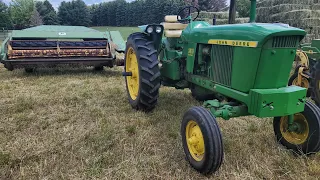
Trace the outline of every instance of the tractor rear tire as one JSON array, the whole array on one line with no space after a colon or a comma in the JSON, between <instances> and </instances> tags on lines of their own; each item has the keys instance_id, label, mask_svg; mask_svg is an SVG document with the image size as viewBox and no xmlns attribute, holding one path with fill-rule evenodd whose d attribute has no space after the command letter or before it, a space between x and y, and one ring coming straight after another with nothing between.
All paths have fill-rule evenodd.
<instances>
[{"instance_id":1,"label":"tractor rear tire","mask_svg":"<svg viewBox=\"0 0 320 180\"><path fill-rule=\"evenodd\" d=\"M220 167L223 161L224 156L223 149L222 135L217 122L214 116L206 109L202 107L191 107L185 114L182 121L181 126L181 132L183 148L187 159L192 167L202 174L207 175L216 172Z\"/></svg>"},{"instance_id":2,"label":"tractor rear tire","mask_svg":"<svg viewBox=\"0 0 320 180\"><path fill-rule=\"evenodd\" d=\"M318 61L312 68L311 72L312 78L310 86L311 84L311 97L320 108L320 64Z\"/></svg>"},{"instance_id":3,"label":"tractor rear tire","mask_svg":"<svg viewBox=\"0 0 320 180\"><path fill-rule=\"evenodd\" d=\"M277 141L281 144L287 148L292 150L298 154L304 154L308 155L313 154L319 152L320 148L320 109L316 105L309 101L307 101L305 107L304 111L300 113L296 113L294 116L294 122L300 127L300 131L292 132L287 130L288 125L287 121L288 121L287 117L275 117L273 121L274 130Z\"/></svg>"},{"instance_id":4,"label":"tractor rear tire","mask_svg":"<svg viewBox=\"0 0 320 180\"><path fill-rule=\"evenodd\" d=\"M307 77L302 77L302 87L306 88L307 90L307 97L310 97L311 96L310 87L310 79L306 78ZM298 76L299 72L295 72L290 78L288 84L289 86L296 85L295 83L297 82L298 78ZM306 74L310 77L312 76L307 72L303 72Z\"/></svg>"},{"instance_id":5,"label":"tractor rear tire","mask_svg":"<svg viewBox=\"0 0 320 180\"><path fill-rule=\"evenodd\" d=\"M146 112L150 111L154 109L157 103L159 95L160 81L160 68L159 70L157 51L153 45L153 41L149 40L145 34L141 33L132 33L128 38L126 45L125 59L125 63L124 70L128 73L132 73L131 76L126 76L125 80L126 82L126 86L129 102L132 107L137 110L141 110Z\"/></svg>"}]
</instances>

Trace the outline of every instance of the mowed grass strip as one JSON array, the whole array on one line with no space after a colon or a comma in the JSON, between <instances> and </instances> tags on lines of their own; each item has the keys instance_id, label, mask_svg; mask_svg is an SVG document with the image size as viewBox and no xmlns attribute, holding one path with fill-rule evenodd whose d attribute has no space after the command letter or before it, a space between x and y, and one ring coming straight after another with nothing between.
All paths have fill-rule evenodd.
<instances>
[{"instance_id":1,"label":"mowed grass strip","mask_svg":"<svg viewBox=\"0 0 320 180\"><path fill-rule=\"evenodd\" d=\"M0 65L0 179L209 179L317 179L320 175L320 153L310 157L296 157L289 151L279 146L274 137L271 118L261 119L253 117L247 117L235 118L229 121L217 118L223 134L225 157L222 167L216 174L206 177L202 176L192 169L186 161L181 142L180 129L180 123L184 113L189 107L202 105L193 99L189 90L178 90L166 87L161 87L158 107L152 112L147 114L133 110L128 103L124 79L121 75L124 67L108 68L101 72L96 72L89 68L69 68L41 69L29 75L22 70L8 71Z\"/></svg>"}]
</instances>

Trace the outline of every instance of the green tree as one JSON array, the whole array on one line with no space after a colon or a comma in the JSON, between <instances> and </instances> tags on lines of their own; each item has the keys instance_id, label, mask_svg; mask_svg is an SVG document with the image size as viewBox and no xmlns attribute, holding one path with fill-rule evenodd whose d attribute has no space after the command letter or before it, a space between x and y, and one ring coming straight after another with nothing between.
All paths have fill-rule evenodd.
<instances>
[{"instance_id":1,"label":"green tree","mask_svg":"<svg viewBox=\"0 0 320 180\"><path fill-rule=\"evenodd\" d=\"M12 25L11 20L9 13L8 6L1 0L0 1L0 27L3 28L11 28Z\"/></svg>"},{"instance_id":2,"label":"green tree","mask_svg":"<svg viewBox=\"0 0 320 180\"><path fill-rule=\"evenodd\" d=\"M39 13L36 8L34 8L32 14L32 15L30 19L30 26L38 26L43 24L42 18L41 17Z\"/></svg>"},{"instance_id":3,"label":"green tree","mask_svg":"<svg viewBox=\"0 0 320 180\"><path fill-rule=\"evenodd\" d=\"M82 26L89 26L91 22L91 17L89 9L86 5L82 0L74 0L70 2L67 2L63 1L59 7L58 10L58 17L62 25Z\"/></svg>"},{"instance_id":4,"label":"green tree","mask_svg":"<svg viewBox=\"0 0 320 180\"><path fill-rule=\"evenodd\" d=\"M177 14L180 9L185 6L184 0L136 0L129 3L124 0L114 0L116 1L105 2L98 4L100 5L91 6L90 10L92 18L92 25L111 26L134 26L146 24L156 23L160 23L164 21L164 15L170 15Z\"/></svg>"},{"instance_id":5,"label":"green tree","mask_svg":"<svg viewBox=\"0 0 320 180\"><path fill-rule=\"evenodd\" d=\"M240 17L249 17L250 11L250 5L251 7L250 2L252 1L246 0L237 0L236 5L237 3L237 5L236 9L239 14Z\"/></svg>"},{"instance_id":6,"label":"green tree","mask_svg":"<svg viewBox=\"0 0 320 180\"><path fill-rule=\"evenodd\" d=\"M35 7L34 2L33 0L12 0L9 7L10 11L10 15L12 19L13 24L16 29L22 29L28 27L29 27L30 18L31 18L33 11Z\"/></svg>"},{"instance_id":7,"label":"green tree","mask_svg":"<svg viewBox=\"0 0 320 180\"><path fill-rule=\"evenodd\" d=\"M216 12L219 11L227 6L227 0L198 0L198 5L200 10L205 11L212 11Z\"/></svg>"},{"instance_id":8,"label":"green tree","mask_svg":"<svg viewBox=\"0 0 320 180\"><path fill-rule=\"evenodd\" d=\"M38 1L36 2L36 6L37 10L41 16L45 25L55 25L59 24L58 17L51 3L47 0L43 1Z\"/></svg>"},{"instance_id":9,"label":"green tree","mask_svg":"<svg viewBox=\"0 0 320 180\"><path fill-rule=\"evenodd\" d=\"M127 25L126 19L127 17L126 12L126 8L127 4L125 0L117 0L115 1L116 13L115 11L116 17L116 26L123 26Z\"/></svg>"}]
</instances>

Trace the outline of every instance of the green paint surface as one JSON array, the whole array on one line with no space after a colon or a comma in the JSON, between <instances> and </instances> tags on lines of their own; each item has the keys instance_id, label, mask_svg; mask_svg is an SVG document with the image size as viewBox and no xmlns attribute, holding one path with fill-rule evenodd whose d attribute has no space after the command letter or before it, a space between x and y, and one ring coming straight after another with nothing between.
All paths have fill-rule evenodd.
<instances>
[{"instance_id":1,"label":"green paint surface","mask_svg":"<svg viewBox=\"0 0 320 180\"><path fill-rule=\"evenodd\" d=\"M190 24L183 32L182 39L190 42L197 43L203 43L207 44L210 39L238 40L251 41L258 41L258 47L262 47L265 42L272 36L288 36L293 35L300 36L300 40L306 35L305 31L297 28L291 27L286 27L278 24L256 23L251 23L224 25L214 26L207 24L203 22L195 21Z\"/></svg>"}]
</instances>

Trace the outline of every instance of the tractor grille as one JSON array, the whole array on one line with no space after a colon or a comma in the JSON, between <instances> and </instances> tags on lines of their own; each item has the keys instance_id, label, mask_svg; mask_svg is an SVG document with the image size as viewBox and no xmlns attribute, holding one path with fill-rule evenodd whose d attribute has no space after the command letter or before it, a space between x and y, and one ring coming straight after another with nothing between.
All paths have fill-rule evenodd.
<instances>
[{"instance_id":1,"label":"tractor grille","mask_svg":"<svg viewBox=\"0 0 320 180\"><path fill-rule=\"evenodd\" d=\"M272 47L275 48L281 48L296 47L298 43L298 37L296 36L277 36L279 37L275 37L273 38Z\"/></svg>"},{"instance_id":2,"label":"tractor grille","mask_svg":"<svg viewBox=\"0 0 320 180\"><path fill-rule=\"evenodd\" d=\"M212 57L213 74L213 78L215 82L228 86L231 86L231 81L233 53L234 48L230 46L226 46L214 45L212 47L212 53L211 57Z\"/></svg>"}]
</instances>

